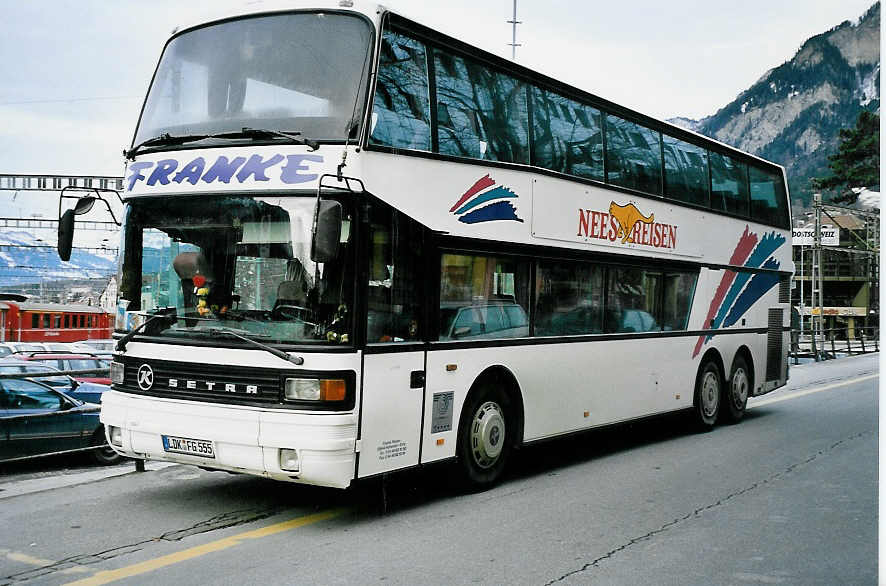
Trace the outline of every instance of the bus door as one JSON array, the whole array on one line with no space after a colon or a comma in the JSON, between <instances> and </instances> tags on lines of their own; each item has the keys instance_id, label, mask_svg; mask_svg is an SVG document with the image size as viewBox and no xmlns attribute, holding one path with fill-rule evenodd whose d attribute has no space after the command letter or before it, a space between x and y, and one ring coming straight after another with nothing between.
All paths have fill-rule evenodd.
<instances>
[{"instance_id":1,"label":"bus door","mask_svg":"<svg viewBox=\"0 0 886 586\"><path fill-rule=\"evenodd\" d=\"M423 407L425 350L392 347L369 347L364 357L363 380L361 399L361 424L358 478L417 465L420 457L421 425ZM376 354L373 350L385 352Z\"/></svg>"},{"instance_id":2,"label":"bus door","mask_svg":"<svg viewBox=\"0 0 886 586\"><path fill-rule=\"evenodd\" d=\"M364 354L362 394L360 401L360 445L358 478L419 464L426 348L422 341L421 315L424 268L422 227L403 214L378 201L373 201L368 212L368 229L366 233L368 256L366 302L366 348Z\"/></svg>"}]
</instances>

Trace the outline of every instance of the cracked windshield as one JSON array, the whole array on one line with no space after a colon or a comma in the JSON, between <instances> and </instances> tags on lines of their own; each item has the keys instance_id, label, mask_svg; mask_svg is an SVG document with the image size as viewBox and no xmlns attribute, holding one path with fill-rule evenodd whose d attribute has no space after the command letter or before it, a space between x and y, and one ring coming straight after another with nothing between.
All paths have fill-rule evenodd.
<instances>
[{"instance_id":1,"label":"cracked windshield","mask_svg":"<svg viewBox=\"0 0 886 586\"><path fill-rule=\"evenodd\" d=\"M177 322L149 328L146 333L171 337L208 337L220 334L222 329L265 342L296 343L310 342L349 343L350 333L349 303L354 275L349 245L350 216L342 214L340 246L335 259L321 264L311 261L311 230L316 202L314 197L222 197L211 198L143 199L128 204L123 240L120 302L123 309L148 315L174 308Z\"/></svg>"}]
</instances>

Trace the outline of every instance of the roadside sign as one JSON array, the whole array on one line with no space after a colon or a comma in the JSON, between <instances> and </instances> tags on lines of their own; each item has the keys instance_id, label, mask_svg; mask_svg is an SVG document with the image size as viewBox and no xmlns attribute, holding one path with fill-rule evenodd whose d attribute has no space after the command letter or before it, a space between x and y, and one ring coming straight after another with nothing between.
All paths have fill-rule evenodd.
<instances>
[{"instance_id":1,"label":"roadside sign","mask_svg":"<svg viewBox=\"0 0 886 586\"><path fill-rule=\"evenodd\" d=\"M804 227L793 227L792 232L793 246L813 246L815 237L814 224L810 224ZM826 224L822 224L821 229L822 246L839 246L839 229L831 225Z\"/></svg>"}]
</instances>

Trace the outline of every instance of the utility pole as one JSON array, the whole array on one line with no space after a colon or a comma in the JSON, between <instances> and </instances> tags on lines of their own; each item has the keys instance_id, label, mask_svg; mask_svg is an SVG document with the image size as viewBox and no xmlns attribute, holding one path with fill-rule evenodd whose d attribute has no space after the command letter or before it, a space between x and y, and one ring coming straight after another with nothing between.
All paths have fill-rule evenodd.
<instances>
[{"instance_id":1,"label":"utility pole","mask_svg":"<svg viewBox=\"0 0 886 586\"><path fill-rule=\"evenodd\" d=\"M814 218L814 241L811 277L812 297L812 314L811 318L812 348L816 361L823 360L824 338L823 269L821 230L822 218L822 194L813 194ZM819 312L816 316L816 307Z\"/></svg>"},{"instance_id":2,"label":"utility pole","mask_svg":"<svg viewBox=\"0 0 886 586\"><path fill-rule=\"evenodd\" d=\"M512 43L508 44L512 47L512 60L515 60L515 51L517 47L522 45L516 43L516 27L518 24L522 24L522 22L517 20L517 0L513 0L513 15L512 20L506 21L512 25Z\"/></svg>"}]
</instances>

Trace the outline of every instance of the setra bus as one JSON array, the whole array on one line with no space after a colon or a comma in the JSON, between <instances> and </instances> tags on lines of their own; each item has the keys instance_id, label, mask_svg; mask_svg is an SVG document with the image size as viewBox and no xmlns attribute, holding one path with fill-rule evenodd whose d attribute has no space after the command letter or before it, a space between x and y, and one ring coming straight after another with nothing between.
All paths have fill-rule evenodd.
<instances>
[{"instance_id":1,"label":"setra bus","mask_svg":"<svg viewBox=\"0 0 886 586\"><path fill-rule=\"evenodd\" d=\"M686 410L701 429L742 418L748 398L786 384L789 327L790 213L784 170L777 165L623 107L454 39L380 7L344 1L241 11L177 29L164 47L133 138L125 178L113 390L104 394L101 415L111 445L125 456L171 461L343 489L356 479L453 459L467 481L481 488L498 481L513 449L533 442L652 415Z\"/></svg>"}]
</instances>

